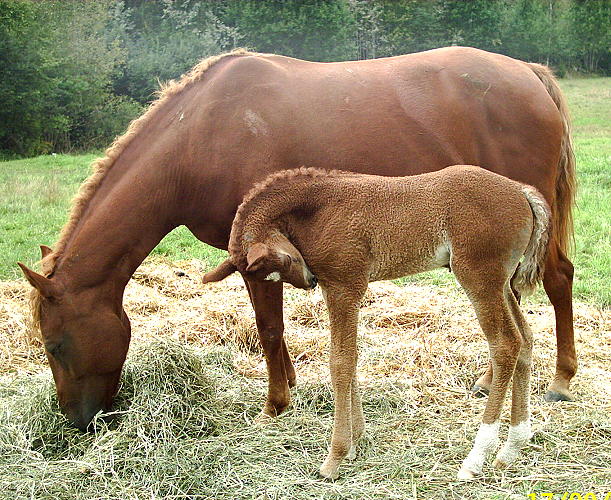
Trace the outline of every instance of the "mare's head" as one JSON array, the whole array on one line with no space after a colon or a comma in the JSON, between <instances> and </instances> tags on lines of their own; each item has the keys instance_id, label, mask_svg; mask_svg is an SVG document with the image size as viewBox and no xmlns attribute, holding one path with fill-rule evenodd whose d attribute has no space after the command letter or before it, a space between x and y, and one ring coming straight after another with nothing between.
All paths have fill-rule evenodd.
<instances>
[{"instance_id":1,"label":"mare's head","mask_svg":"<svg viewBox=\"0 0 611 500\"><path fill-rule=\"evenodd\" d=\"M69 292L58 279L41 275L19 264L29 282L35 289L32 296L33 316L40 329L46 353L55 381L60 407L69 420L81 430L85 430L97 412L109 410L118 388L121 372L127 353L130 337L130 322L120 306L118 312L116 305L105 299L100 300L100 294L89 290Z\"/></svg>"}]
</instances>

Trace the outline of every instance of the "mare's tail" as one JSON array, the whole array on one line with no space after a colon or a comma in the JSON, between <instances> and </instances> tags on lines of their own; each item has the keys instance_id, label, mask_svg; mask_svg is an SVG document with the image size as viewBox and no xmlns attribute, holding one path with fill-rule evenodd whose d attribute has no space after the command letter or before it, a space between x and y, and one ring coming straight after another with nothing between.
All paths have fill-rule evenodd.
<instances>
[{"instance_id":1,"label":"mare's tail","mask_svg":"<svg viewBox=\"0 0 611 500\"><path fill-rule=\"evenodd\" d=\"M551 226L550 221L551 216L549 206L541 194L534 187L523 185L522 190L531 208L533 215L533 228L530 240L524 254L523 260L516 272L514 280L514 285L523 295L527 295L533 292L537 285L542 280L550 235Z\"/></svg>"},{"instance_id":2,"label":"mare's tail","mask_svg":"<svg viewBox=\"0 0 611 500\"><path fill-rule=\"evenodd\" d=\"M224 279L231 274L237 270L237 269L230 259L228 258L219 265L214 269L206 274L202 277L202 282L205 284L211 282L215 282L220 281Z\"/></svg>"},{"instance_id":3,"label":"mare's tail","mask_svg":"<svg viewBox=\"0 0 611 500\"><path fill-rule=\"evenodd\" d=\"M552 212L553 236L563 253L567 254L573 242L573 223L572 208L575 201L576 183L575 158L572 144L570 119L566 100L551 70L546 66L534 63L526 63L544 85L548 93L556 105L561 116L563 129L561 143L561 148L556 181L555 194L552 206Z\"/></svg>"}]
</instances>

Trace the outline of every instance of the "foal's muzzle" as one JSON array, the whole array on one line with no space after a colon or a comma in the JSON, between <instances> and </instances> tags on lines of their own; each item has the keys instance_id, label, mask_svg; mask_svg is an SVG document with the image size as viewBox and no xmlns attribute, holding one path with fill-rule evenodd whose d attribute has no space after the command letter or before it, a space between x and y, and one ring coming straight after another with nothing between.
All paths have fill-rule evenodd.
<instances>
[{"instance_id":1,"label":"foal's muzzle","mask_svg":"<svg viewBox=\"0 0 611 500\"><path fill-rule=\"evenodd\" d=\"M317 277L313 275L310 279L309 282L309 289L313 289L317 287L318 281Z\"/></svg>"}]
</instances>

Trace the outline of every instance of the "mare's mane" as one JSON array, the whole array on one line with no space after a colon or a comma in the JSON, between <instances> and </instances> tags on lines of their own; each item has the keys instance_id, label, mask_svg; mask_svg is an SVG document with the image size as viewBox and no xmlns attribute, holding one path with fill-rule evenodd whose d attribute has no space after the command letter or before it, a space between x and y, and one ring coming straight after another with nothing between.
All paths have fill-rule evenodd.
<instances>
[{"instance_id":1,"label":"mare's mane","mask_svg":"<svg viewBox=\"0 0 611 500\"><path fill-rule=\"evenodd\" d=\"M202 60L176 81L172 80L160 85L160 89L156 94L157 98L140 117L130 123L126 132L114 140L110 147L106 149L104 157L94 160L92 164L92 173L83 183L72 201L71 208L68 220L61 231L52 253L40 262L43 275L49 276L53 273L57 260L62 254L71 235L86 209L94 194L101 184L107 173L113 166L120 155L137 135L156 115L162 107L170 98L196 82L202 79L206 71L221 60L228 57L235 56L257 55L259 54L240 48L229 52L209 57ZM31 333L39 332L42 297L34 287L30 295L30 307L32 314Z\"/></svg>"},{"instance_id":2,"label":"mare's mane","mask_svg":"<svg viewBox=\"0 0 611 500\"><path fill-rule=\"evenodd\" d=\"M68 220L61 230L59 237L53 248L53 252L41 261L41 267L44 275L49 276L53 272L57 259L61 256L74 229L81 218L93 196L101 184L107 173L113 166L118 158L131 142L146 125L153 120L162 107L171 97L182 92L185 88L202 79L206 71L221 60L228 57L235 56L255 55L257 54L241 48L229 52L209 57L202 60L176 81L172 80L160 86L160 90L156 93L158 97L141 116L130 123L126 132L114 140L111 146L106 149L104 157L94 160L92 164L92 173L82 184L72 202L70 213Z\"/></svg>"}]
</instances>

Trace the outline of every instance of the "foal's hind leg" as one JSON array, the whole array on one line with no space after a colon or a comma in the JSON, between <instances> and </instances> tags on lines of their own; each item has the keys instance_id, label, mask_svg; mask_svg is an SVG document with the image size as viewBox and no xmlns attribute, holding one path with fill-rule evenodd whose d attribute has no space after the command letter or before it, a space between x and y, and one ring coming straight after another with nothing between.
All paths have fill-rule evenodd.
<instances>
[{"instance_id":1,"label":"foal's hind leg","mask_svg":"<svg viewBox=\"0 0 611 500\"><path fill-rule=\"evenodd\" d=\"M529 405L530 391L530 379L532 360L532 333L520 309L518 302L512 294L507 294L506 298L522 338L521 349L517 360L513 378L511 421L508 438L501 450L497 454L494 466L500 468L504 468L513 462L518 456L521 449L529 442L531 433Z\"/></svg>"},{"instance_id":2,"label":"foal's hind leg","mask_svg":"<svg viewBox=\"0 0 611 500\"><path fill-rule=\"evenodd\" d=\"M265 355L268 373L268 393L267 400L262 411L263 416L274 417L281 413L290 403L290 394L289 387L295 384L295 372L283 336L284 327L283 322L282 297L283 283L267 282L263 283L246 281L251 301L255 310L257 327L261 344Z\"/></svg>"},{"instance_id":3,"label":"foal's hind leg","mask_svg":"<svg viewBox=\"0 0 611 500\"><path fill-rule=\"evenodd\" d=\"M490 390L490 386L492 382L493 370L491 361L489 361L488 366L485 372L474 384L471 389L474 396L480 397L487 396ZM519 263L511 281L511 290L518 304L520 303L521 299L521 295L519 291L514 287L513 282L520 265Z\"/></svg>"},{"instance_id":4,"label":"foal's hind leg","mask_svg":"<svg viewBox=\"0 0 611 500\"><path fill-rule=\"evenodd\" d=\"M505 297L505 285L502 281L492 279L487 283L477 280L473 280L471 276L461 276L457 272L457 277L465 289L474 306L482 329L488 339L493 369L493 374L490 392L480 427L476 436L473 447L463 463L458 475L458 479L472 479L481 474L484 462L487 455L495 451L499 441L498 436L500 424L500 416L509 383L513 375L516 363L521 346L521 336Z\"/></svg>"}]
</instances>

